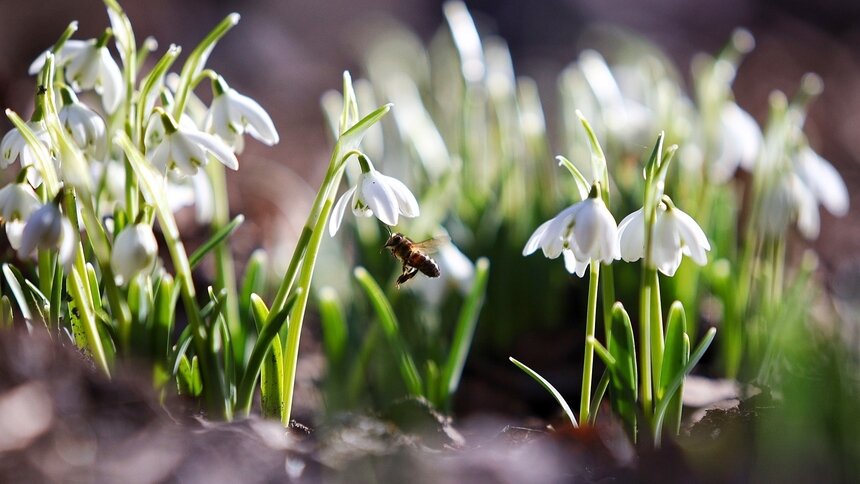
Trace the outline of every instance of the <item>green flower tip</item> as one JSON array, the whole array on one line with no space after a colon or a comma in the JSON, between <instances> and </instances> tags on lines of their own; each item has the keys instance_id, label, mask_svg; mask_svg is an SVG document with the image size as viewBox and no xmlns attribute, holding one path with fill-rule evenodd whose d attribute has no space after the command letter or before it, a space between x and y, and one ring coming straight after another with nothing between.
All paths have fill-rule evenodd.
<instances>
[{"instance_id":1,"label":"green flower tip","mask_svg":"<svg viewBox=\"0 0 860 484\"><path fill-rule=\"evenodd\" d=\"M109 41L113 36L113 32L111 28L106 28L104 32L98 39L96 43L96 47L99 48L106 46Z\"/></svg>"},{"instance_id":2,"label":"green flower tip","mask_svg":"<svg viewBox=\"0 0 860 484\"><path fill-rule=\"evenodd\" d=\"M230 14L229 14L227 18L229 22L233 25L239 24L238 23L241 17L239 13L234 12Z\"/></svg>"}]
</instances>

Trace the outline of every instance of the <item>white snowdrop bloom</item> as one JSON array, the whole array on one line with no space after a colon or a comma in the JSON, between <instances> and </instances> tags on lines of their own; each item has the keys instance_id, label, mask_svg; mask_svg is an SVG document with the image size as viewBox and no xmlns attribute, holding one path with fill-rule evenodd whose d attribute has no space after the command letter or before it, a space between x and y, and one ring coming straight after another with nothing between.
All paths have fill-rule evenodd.
<instances>
[{"instance_id":1,"label":"white snowdrop bloom","mask_svg":"<svg viewBox=\"0 0 860 484\"><path fill-rule=\"evenodd\" d=\"M37 159L32 147L27 142L17 128L14 128L5 134L0 144L0 168L5 169L18 158L22 167L35 165ZM40 121L31 121L26 124L45 147L50 154L50 137L44 122ZM32 186L37 187L41 184L41 177L38 170L34 168L28 171L27 178Z\"/></svg>"},{"instance_id":2,"label":"white snowdrop bloom","mask_svg":"<svg viewBox=\"0 0 860 484\"><path fill-rule=\"evenodd\" d=\"M793 160L794 168L799 178L819 203L832 214L838 217L844 216L849 210L849 194L844 181L833 165L815 152L808 145L799 150Z\"/></svg>"},{"instance_id":3,"label":"white snowdrop bloom","mask_svg":"<svg viewBox=\"0 0 860 484\"><path fill-rule=\"evenodd\" d=\"M71 90L64 88L62 92L63 105L58 113L59 119L64 128L70 135L78 147L88 155L97 160L101 160L105 157L107 150L106 125L101 116L84 104L79 102L76 96Z\"/></svg>"},{"instance_id":4,"label":"white snowdrop bloom","mask_svg":"<svg viewBox=\"0 0 860 484\"><path fill-rule=\"evenodd\" d=\"M121 70L109 52L107 45L110 35L106 33L97 39L81 40L67 40L56 55L56 64L65 68L65 77L75 91L94 89L101 96L105 110L109 113L116 111L123 97L124 89ZM45 51L31 65L29 71L31 75L38 73L43 67L49 51Z\"/></svg>"},{"instance_id":5,"label":"white snowdrop bloom","mask_svg":"<svg viewBox=\"0 0 860 484\"><path fill-rule=\"evenodd\" d=\"M358 159L362 169L355 186L349 189L343 194L334 207L330 218L329 229L330 235L334 236L340 227L347 205L351 205L354 215L368 217L375 216L386 225L393 226L397 225L400 215L411 218L419 216L419 208L416 198L405 184L395 178L384 175L375 170L369 160L363 155L359 155Z\"/></svg>"},{"instance_id":6,"label":"white snowdrop bloom","mask_svg":"<svg viewBox=\"0 0 860 484\"><path fill-rule=\"evenodd\" d=\"M657 210L652 233L652 247L650 265L669 277L673 276L680 265L683 255L686 255L699 265L704 265L708 262L706 252L710 250L709 241L699 225L689 215L670 204L661 202ZM639 209L623 219L619 226L619 234L621 257L626 261L631 262L643 258L645 253L645 219L643 209Z\"/></svg>"},{"instance_id":7,"label":"white snowdrop bloom","mask_svg":"<svg viewBox=\"0 0 860 484\"><path fill-rule=\"evenodd\" d=\"M140 223L125 227L117 236L112 247L111 258L111 267L114 273L116 284L124 285L139 273L151 267L154 262L158 252L158 246L151 227L147 224Z\"/></svg>"},{"instance_id":8,"label":"white snowdrop bloom","mask_svg":"<svg viewBox=\"0 0 860 484\"><path fill-rule=\"evenodd\" d=\"M27 219L21 235L18 250L19 257L23 258L27 257L37 249L50 250L58 250L59 261L67 268L71 265L74 257L74 248L77 241L77 236L70 222L60 212L56 204L52 202L44 205L32 213Z\"/></svg>"},{"instance_id":9,"label":"white snowdrop bloom","mask_svg":"<svg viewBox=\"0 0 860 484\"><path fill-rule=\"evenodd\" d=\"M614 219L594 187L589 197L563 210L555 217L538 227L529 239L523 250L523 255L526 256L541 248L545 256L553 259L564 253L566 270L582 277L588 264L594 261L601 261L608 264L619 257L618 228Z\"/></svg>"},{"instance_id":10,"label":"white snowdrop bloom","mask_svg":"<svg viewBox=\"0 0 860 484\"><path fill-rule=\"evenodd\" d=\"M720 116L719 137L714 158L709 167L709 174L712 181L719 183L727 182L735 173L739 166L748 171L752 171L763 145L763 137L760 127L752 116L733 102L728 102L724 106Z\"/></svg>"},{"instance_id":11,"label":"white snowdrop bloom","mask_svg":"<svg viewBox=\"0 0 860 484\"><path fill-rule=\"evenodd\" d=\"M257 102L229 87L222 77L218 76L212 83L213 99L204 124L205 130L218 136L234 149L235 153L241 153L244 147L244 134L248 134L267 145L271 146L279 142L279 137L271 118Z\"/></svg>"},{"instance_id":12,"label":"white snowdrop bloom","mask_svg":"<svg viewBox=\"0 0 860 484\"><path fill-rule=\"evenodd\" d=\"M238 160L230 148L222 141L213 135L201 131L195 128L188 128L178 125L165 113L161 111L161 115L165 130L164 137L151 153L151 162L156 168L164 172L171 168L175 167L182 173L189 176L196 174L198 167L204 165L207 161L207 154L211 154L216 159L229 168L234 170L238 170Z\"/></svg>"},{"instance_id":13,"label":"white snowdrop bloom","mask_svg":"<svg viewBox=\"0 0 860 484\"><path fill-rule=\"evenodd\" d=\"M12 183L0 190L0 221L4 222L7 237L13 249L17 250L19 248L24 226L26 220L41 204L32 188L28 185L24 183Z\"/></svg>"},{"instance_id":14,"label":"white snowdrop bloom","mask_svg":"<svg viewBox=\"0 0 860 484\"><path fill-rule=\"evenodd\" d=\"M781 171L774 169L770 174L771 180L763 191L759 214L761 226L768 235L780 237L794 220L799 231L806 239L816 239L820 232L820 223L819 204L835 216L840 217L847 213L849 206L849 194L843 179L831 164L807 146L803 146L791 157L791 165L787 170Z\"/></svg>"}]
</instances>

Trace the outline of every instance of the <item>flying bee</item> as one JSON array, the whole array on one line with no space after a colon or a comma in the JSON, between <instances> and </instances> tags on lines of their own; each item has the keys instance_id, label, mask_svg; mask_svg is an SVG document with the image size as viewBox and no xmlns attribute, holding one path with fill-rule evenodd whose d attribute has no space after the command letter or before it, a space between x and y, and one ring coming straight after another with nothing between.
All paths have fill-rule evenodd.
<instances>
[{"instance_id":1,"label":"flying bee","mask_svg":"<svg viewBox=\"0 0 860 484\"><path fill-rule=\"evenodd\" d=\"M431 278L438 277L442 274L437 263L431 258L427 254L435 251L447 241L447 237L432 238L422 242L414 242L401 233L394 233L388 239L384 247L389 249L394 257L402 262L402 272L395 283L397 287L413 278L419 271Z\"/></svg>"}]
</instances>

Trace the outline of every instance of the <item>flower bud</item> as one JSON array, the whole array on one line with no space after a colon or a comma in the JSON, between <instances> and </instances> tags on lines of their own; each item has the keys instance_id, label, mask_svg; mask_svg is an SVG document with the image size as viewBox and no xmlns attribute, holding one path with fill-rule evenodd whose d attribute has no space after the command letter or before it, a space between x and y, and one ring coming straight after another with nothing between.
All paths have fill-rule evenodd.
<instances>
[{"instance_id":1,"label":"flower bud","mask_svg":"<svg viewBox=\"0 0 860 484\"><path fill-rule=\"evenodd\" d=\"M126 228L116 237L113 247L111 257L111 267L114 272L116 283L122 286L142 271L151 267L158 252L158 246L151 227L146 224L135 224Z\"/></svg>"}]
</instances>

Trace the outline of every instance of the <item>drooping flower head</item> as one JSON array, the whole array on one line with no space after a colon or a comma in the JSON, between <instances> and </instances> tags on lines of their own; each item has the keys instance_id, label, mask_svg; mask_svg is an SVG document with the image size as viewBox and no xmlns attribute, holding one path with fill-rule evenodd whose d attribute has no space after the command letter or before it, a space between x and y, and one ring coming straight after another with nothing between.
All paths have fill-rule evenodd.
<instances>
[{"instance_id":1,"label":"drooping flower head","mask_svg":"<svg viewBox=\"0 0 860 484\"><path fill-rule=\"evenodd\" d=\"M58 250L58 256L60 263L66 267L70 266L74 259L74 248L77 241L77 235L68 219L62 215L57 204L58 200L54 200L33 211L27 219L21 235L18 253L21 258L29 257L36 249L53 250Z\"/></svg>"},{"instance_id":2,"label":"drooping flower head","mask_svg":"<svg viewBox=\"0 0 860 484\"><path fill-rule=\"evenodd\" d=\"M62 106L59 111L58 116L63 127L82 151L96 160L103 160L107 151L106 124L101 116L84 104L78 101L77 96L67 86L61 89Z\"/></svg>"},{"instance_id":3,"label":"drooping flower head","mask_svg":"<svg viewBox=\"0 0 860 484\"><path fill-rule=\"evenodd\" d=\"M565 258L565 265L568 271L582 277L587 266L594 261L601 261L607 264L620 257L618 237L618 228L614 219L600 196L599 183L595 183L587 198L561 211L558 215L539 226L529 239L523 250L523 255L528 256L540 247L546 257L554 259L563 254Z\"/></svg>"},{"instance_id":4,"label":"drooping flower head","mask_svg":"<svg viewBox=\"0 0 860 484\"><path fill-rule=\"evenodd\" d=\"M40 207L41 203L32 188L27 183L11 183L0 190L0 220L5 226L6 234L12 248L18 250L26 219L35 211Z\"/></svg>"},{"instance_id":5,"label":"drooping flower head","mask_svg":"<svg viewBox=\"0 0 860 484\"><path fill-rule=\"evenodd\" d=\"M673 276L680 265L684 254L700 265L704 265L708 262L706 252L710 250L709 240L699 226L690 216L674 206L669 198L664 195L663 200L658 206L652 232L651 253L647 258L651 266L668 276ZM623 219L619 226L618 232L620 243L621 258L629 262L644 258L646 250L645 223L644 209L639 209Z\"/></svg>"},{"instance_id":6,"label":"drooping flower head","mask_svg":"<svg viewBox=\"0 0 860 484\"><path fill-rule=\"evenodd\" d=\"M160 113L165 131L164 137L152 152L151 161L154 166L163 172L174 167L184 174L190 176L196 174L199 166L207 164L207 153L232 170L238 170L238 160L230 148L215 136L190 127L179 125L162 108L155 110Z\"/></svg>"},{"instance_id":7,"label":"drooping flower head","mask_svg":"<svg viewBox=\"0 0 860 484\"><path fill-rule=\"evenodd\" d=\"M244 134L248 134L269 146L276 144L280 140L278 134L270 117L266 112L257 102L229 87L222 77L218 77L212 81L213 99L205 121L205 130L218 136L234 149L235 153L241 153L244 146Z\"/></svg>"},{"instance_id":8,"label":"drooping flower head","mask_svg":"<svg viewBox=\"0 0 860 484\"><path fill-rule=\"evenodd\" d=\"M158 246L151 227L144 223L137 223L126 227L118 234L114 242L111 255L111 265L117 284L124 285L142 271L152 266L158 252Z\"/></svg>"},{"instance_id":9,"label":"drooping flower head","mask_svg":"<svg viewBox=\"0 0 860 484\"><path fill-rule=\"evenodd\" d=\"M411 218L419 216L419 208L416 198L405 184L395 178L384 175L374 169L371 161L362 154L357 157L363 171L359 176L356 185L345 192L337 202L332 212L329 227L330 236L334 236L339 229L348 203L356 216L370 217L375 216L386 225L393 226L397 225L400 215Z\"/></svg>"},{"instance_id":10,"label":"drooping flower head","mask_svg":"<svg viewBox=\"0 0 860 484\"><path fill-rule=\"evenodd\" d=\"M102 98L103 106L108 113L113 113L118 108L124 93L124 87L121 71L116 62L112 57L107 46L112 34L112 30L108 29L98 39L80 40L67 40L56 55L57 67L65 67L65 75L66 79L75 91L94 89ZM30 66L29 73L33 75L41 71L50 50L42 53Z\"/></svg>"}]
</instances>

